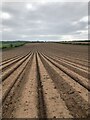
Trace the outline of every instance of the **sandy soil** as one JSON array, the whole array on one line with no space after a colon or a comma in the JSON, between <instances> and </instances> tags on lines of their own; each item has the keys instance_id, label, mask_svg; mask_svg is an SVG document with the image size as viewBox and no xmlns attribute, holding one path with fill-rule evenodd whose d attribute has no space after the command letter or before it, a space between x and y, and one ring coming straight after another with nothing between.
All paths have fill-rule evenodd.
<instances>
[{"instance_id":1,"label":"sandy soil","mask_svg":"<svg viewBox=\"0 0 90 120\"><path fill-rule=\"evenodd\" d=\"M88 46L63 44L51 43L34 43L32 44L28 44L24 46L9 50L2 51L3 55L3 57L2 55L3 60L1 64L0 71L2 68L2 117L5 118L86 118L90 115L88 110L89 104L88 104L90 88L89 81L89 76L90 74L88 70L89 63L88 56Z\"/></svg>"}]
</instances>

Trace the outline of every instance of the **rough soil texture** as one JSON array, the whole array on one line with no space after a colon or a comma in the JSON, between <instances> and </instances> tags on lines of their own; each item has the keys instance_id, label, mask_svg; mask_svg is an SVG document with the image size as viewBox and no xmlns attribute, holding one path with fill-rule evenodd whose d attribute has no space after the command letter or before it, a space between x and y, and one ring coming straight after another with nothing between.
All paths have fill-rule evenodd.
<instances>
[{"instance_id":1,"label":"rough soil texture","mask_svg":"<svg viewBox=\"0 0 90 120\"><path fill-rule=\"evenodd\" d=\"M2 52L2 63L0 63L0 70L2 70L2 83L1 81L2 86L0 86L0 93L2 92L2 117L5 118L86 118L90 116L89 111L89 94L90 90L89 77L90 74L88 70L89 65L88 54L88 46L75 45L51 43L35 43L31 44L31 43L24 46L9 50L6 51L6 50ZM1 90L2 87L2 91Z\"/></svg>"}]
</instances>

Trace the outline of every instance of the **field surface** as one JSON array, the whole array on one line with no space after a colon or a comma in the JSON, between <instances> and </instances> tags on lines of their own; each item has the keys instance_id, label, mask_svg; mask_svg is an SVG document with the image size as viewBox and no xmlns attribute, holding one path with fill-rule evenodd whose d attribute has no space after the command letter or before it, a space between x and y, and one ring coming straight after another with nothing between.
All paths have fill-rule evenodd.
<instances>
[{"instance_id":1,"label":"field surface","mask_svg":"<svg viewBox=\"0 0 90 120\"><path fill-rule=\"evenodd\" d=\"M0 63L0 70L2 70L2 117L5 118L85 118L89 115L88 108L88 98L90 90L90 84L88 84L88 76L90 73L88 73L89 62L88 59L88 46L63 44L53 43L31 43L17 48L3 51L2 56L2 63Z\"/></svg>"}]
</instances>

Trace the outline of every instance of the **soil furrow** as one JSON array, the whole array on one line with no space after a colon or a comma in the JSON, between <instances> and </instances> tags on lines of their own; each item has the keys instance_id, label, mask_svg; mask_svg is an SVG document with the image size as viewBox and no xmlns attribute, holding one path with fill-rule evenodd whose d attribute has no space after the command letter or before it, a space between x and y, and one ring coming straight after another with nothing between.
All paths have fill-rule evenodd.
<instances>
[{"instance_id":1,"label":"soil furrow","mask_svg":"<svg viewBox=\"0 0 90 120\"><path fill-rule=\"evenodd\" d=\"M21 47L18 47L14 49L4 50L2 52L2 64L0 61L0 71L1 75L0 77L1 81L0 88L0 92L3 96L0 96L0 108L1 106L2 104L2 110L0 109L0 115L2 115L3 119L11 119L9 118L16 119L35 119L35 118L39 120L46 119L44 120L51 119L61 119L65 118L70 119L74 118L78 119L87 118L90 116L90 103L89 98L90 92L89 75L90 77L89 65L90 61L88 57L88 46L71 45L67 45L55 43L39 43L35 42L37 43L28 43Z\"/></svg>"},{"instance_id":2,"label":"soil furrow","mask_svg":"<svg viewBox=\"0 0 90 120\"><path fill-rule=\"evenodd\" d=\"M47 118L46 109L46 105L44 99L43 93L43 89L42 85L40 72L38 62L39 62L37 56L37 52L36 55L36 69L37 73L36 78L37 76L37 81L38 87L37 85L38 89L37 87L38 97L38 111L39 109L38 114L38 116L41 120L41 118L45 118L46 119Z\"/></svg>"},{"instance_id":3,"label":"soil furrow","mask_svg":"<svg viewBox=\"0 0 90 120\"><path fill-rule=\"evenodd\" d=\"M84 87L89 91L90 91L90 85L88 83L88 79L85 78L76 73L61 65L57 63L53 60L49 58L44 55L44 57L57 67L69 76L74 80Z\"/></svg>"},{"instance_id":4,"label":"soil furrow","mask_svg":"<svg viewBox=\"0 0 90 120\"><path fill-rule=\"evenodd\" d=\"M12 57L14 58L10 58L5 60L0 63L0 66L8 63L13 60L14 60L20 56L20 55L16 56Z\"/></svg>"},{"instance_id":5,"label":"soil furrow","mask_svg":"<svg viewBox=\"0 0 90 120\"><path fill-rule=\"evenodd\" d=\"M88 65L86 66L84 65L85 63L82 63L82 65L80 60L79 62L74 59L66 58L68 57L58 56L54 54L47 54L45 53L44 54L52 56L51 57L64 62L65 63L67 63L74 66L86 71L88 71ZM88 64L88 61L87 63ZM79 63L80 63L80 64L79 65Z\"/></svg>"},{"instance_id":6,"label":"soil furrow","mask_svg":"<svg viewBox=\"0 0 90 120\"><path fill-rule=\"evenodd\" d=\"M64 101L62 100L60 95L57 89L56 88L55 84L54 84L52 79L51 79L44 66L39 57L38 55L38 61L39 61L38 63L40 72L42 85L43 89L44 98L46 105L47 113L47 117L50 118L73 118L73 116L71 116L67 107L66 106Z\"/></svg>"},{"instance_id":7,"label":"soil furrow","mask_svg":"<svg viewBox=\"0 0 90 120\"><path fill-rule=\"evenodd\" d=\"M13 60L14 60L21 56L22 55L19 55L12 57L1 62L3 63L0 63L0 67L2 65L4 65L12 61Z\"/></svg>"},{"instance_id":8,"label":"soil furrow","mask_svg":"<svg viewBox=\"0 0 90 120\"><path fill-rule=\"evenodd\" d=\"M83 66L83 69L87 70L85 69L90 66L88 61L82 61L82 59L78 58L80 59L73 58L75 57L67 56L66 54L66 56L62 54L61 55L57 55L57 54L45 51L44 54L45 54L55 57L60 58L64 60L68 61L72 63L76 63L77 67L79 65Z\"/></svg>"},{"instance_id":9,"label":"soil furrow","mask_svg":"<svg viewBox=\"0 0 90 120\"><path fill-rule=\"evenodd\" d=\"M39 117L37 115L37 91L36 86L37 88L36 77L36 71L35 73L36 69L35 56L35 54L32 59L29 60L29 62L23 72L24 72L21 77L21 79L19 76L19 78L10 92L7 98L4 103L3 108L3 115L6 119L7 117L14 118L35 118Z\"/></svg>"},{"instance_id":10,"label":"soil furrow","mask_svg":"<svg viewBox=\"0 0 90 120\"><path fill-rule=\"evenodd\" d=\"M45 55L48 57L60 64L66 67L76 73L80 75L81 75L87 79L88 79L89 71L88 73L88 69L87 71L80 68L75 65L73 66L72 64L65 61L61 59L57 60L59 59L55 58Z\"/></svg>"},{"instance_id":11,"label":"soil furrow","mask_svg":"<svg viewBox=\"0 0 90 120\"><path fill-rule=\"evenodd\" d=\"M46 59L46 61L47 61L50 66L51 64L51 67L54 67L59 75L67 82L69 83L69 86L70 84L73 88L73 90L74 88L76 92L77 91L80 95L81 97L82 95L83 99L86 99L84 100L88 102L88 90L81 85L77 82L71 78L71 77L66 74L56 66L51 63L51 62Z\"/></svg>"},{"instance_id":12,"label":"soil furrow","mask_svg":"<svg viewBox=\"0 0 90 120\"><path fill-rule=\"evenodd\" d=\"M6 70L7 69L9 69L9 67L12 67L10 66L16 63L22 59L29 54L31 53L29 53L24 56L19 56L13 60L10 61L5 64L3 64L0 68L1 71L2 69L2 72Z\"/></svg>"},{"instance_id":13,"label":"soil furrow","mask_svg":"<svg viewBox=\"0 0 90 120\"><path fill-rule=\"evenodd\" d=\"M12 75L8 77L2 84L3 89L2 90L2 101L4 102L7 96L14 85L18 79L21 73L22 73L29 61L33 56L33 54L30 56L29 57L17 70L15 70L13 74L10 74Z\"/></svg>"},{"instance_id":14,"label":"soil furrow","mask_svg":"<svg viewBox=\"0 0 90 120\"><path fill-rule=\"evenodd\" d=\"M70 112L74 118L86 118L88 114L88 102L87 102L83 99L82 98L78 93L79 92L77 92L72 88L73 87L68 84L70 83L67 83L63 78L63 74L61 77L60 74L58 74L55 68L50 65L50 63L48 63L45 59L45 58L40 55L41 60L43 63L50 76L55 83L56 86L61 96L61 97L65 102ZM78 109L78 113L77 111Z\"/></svg>"},{"instance_id":15,"label":"soil furrow","mask_svg":"<svg viewBox=\"0 0 90 120\"><path fill-rule=\"evenodd\" d=\"M14 66L10 68L12 69L6 70L4 73L3 71L2 77L2 81L3 81L8 77L21 65L22 65L22 63L32 54L29 54L27 55L22 59L19 61L14 65L12 65Z\"/></svg>"}]
</instances>

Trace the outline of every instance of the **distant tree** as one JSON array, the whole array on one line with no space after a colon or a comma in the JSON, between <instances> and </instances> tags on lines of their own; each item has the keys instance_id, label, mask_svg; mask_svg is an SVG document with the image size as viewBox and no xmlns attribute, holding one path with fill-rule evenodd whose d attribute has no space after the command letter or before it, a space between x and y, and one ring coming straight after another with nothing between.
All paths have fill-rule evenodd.
<instances>
[{"instance_id":1,"label":"distant tree","mask_svg":"<svg viewBox=\"0 0 90 120\"><path fill-rule=\"evenodd\" d=\"M13 46L11 43L10 45L11 49Z\"/></svg>"}]
</instances>

